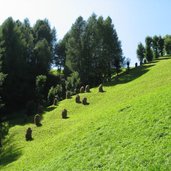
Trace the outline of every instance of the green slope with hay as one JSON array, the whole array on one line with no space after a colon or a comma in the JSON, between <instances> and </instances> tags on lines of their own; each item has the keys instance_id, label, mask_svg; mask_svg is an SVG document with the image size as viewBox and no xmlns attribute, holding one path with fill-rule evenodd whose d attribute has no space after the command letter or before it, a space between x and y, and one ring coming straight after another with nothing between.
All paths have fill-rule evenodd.
<instances>
[{"instance_id":1,"label":"green slope with hay","mask_svg":"<svg viewBox=\"0 0 171 171\"><path fill-rule=\"evenodd\" d=\"M71 171L122 170L171 170L171 59L167 58L162 58L159 60L150 64L130 70L129 74L122 74L118 80L104 86L105 93L99 93L97 88L91 89L90 93L80 94L81 98L86 97L90 105L75 104L75 97L62 101L55 109L52 105L43 115L42 126L37 128L34 124L19 124L10 128L10 131L5 143L5 147L6 153L2 153L0 157L0 170L15 171L29 170L36 171ZM33 132L33 141L25 142L25 132L28 127L31 127ZM68 119L61 119L61 112L65 107L68 111Z\"/></svg>"}]
</instances>

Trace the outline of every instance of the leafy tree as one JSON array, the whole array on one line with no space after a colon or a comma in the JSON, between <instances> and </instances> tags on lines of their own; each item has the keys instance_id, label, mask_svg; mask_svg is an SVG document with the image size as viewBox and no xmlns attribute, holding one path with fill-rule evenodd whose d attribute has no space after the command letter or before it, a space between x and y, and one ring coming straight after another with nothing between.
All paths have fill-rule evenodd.
<instances>
[{"instance_id":1,"label":"leafy tree","mask_svg":"<svg viewBox=\"0 0 171 171\"><path fill-rule=\"evenodd\" d=\"M87 21L84 21L82 17L78 18L72 27L70 32L67 34L68 38L66 44L66 61L65 63L68 69L69 68L71 72L77 71L80 75L80 79L83 84L87 84L96 85L106 80L110 80L111 77L112 67L118 62L119 67L123 61L122 54L121 43L118 38L116 31L112 22L111 18L109 16L105 21L102 16L98 18L94 13Z\"/></svg>"},{"instance_id":2,"label":"leafy tree","mask_svg":"<svg viewBox=\"0 0 171 171\"><path fill-rule=\"evenodd\" d=\"M53 39L52 34L52 33L49 23L47 19L43 20L37 20L36 23L33 28L34 34L34 35L35 42L42 41L40 40L46 39L46 41L50 44L52 44Z\"/></svg>"},{"instance_id":3,"label":"leafy tree","mask_svg":"<svg viewBox=\"0 0 171 171\"><path fill-rule=\"evenodd\" d=\"M4 98L6 105L10 108L16 107L24 103L25 101L26 95L25 97L26 89L28 89L24 86L28 84L27 80L27 76L26 71L27 67L26 46L25 38L23 36L24 34L21 28L21 23L17 21L18 22L14 22L12 18L8 18L2 25L1 27L0 36L0 46L1 52L0 56L2 57L2 71L4 74L8 74L4 87Z\"/></svg>"},{"instance_id":4,"label":"leafy tree","mask_svg":"<svg viewBox=\"0 0 171 171\"><path fill-rule=\"evenodd\" d=\"M4 105L2 101L2 97L0 96L0 143L0 147L2 147L2 141L7 133L8 133L8 125L9 124L2 122L2 112L1 114L2 110L1 110ZM2 94L3 90L3 86L2 88L6 75L4 75L1 71L0 74L0 95L3 95Z\"/></svg>"},{"instance_id":5,"label":"leafy tree","mask_svg":"<svg viewBox=\"0 0 171 171\"><path fill-rule=\"evenodd\" d=\"M37 42L34 49L34 55L35 53L34 60L34 67L35 75L39 75L42 74L46 75L49 72L52 60L51 62L51 53L50 48L47 41L45 40L47 39L43 39L43 40Z\"/></svg>"},{"instance_id":6,"label":"leafy tree","mask_svg":"<svg viewBox=\"0 0 171 171\"><path fill-rule=\"evenodd\" d=\"M44 104L45 96L44 92L46 84L46 79L48 78L44 75L38 75L36 78L36 91L37 105L40 106L38 105L43 105Z\"/></svg>"},{"instance_id":7,"label":"leafy tree","mask_svg":"<svg viewBox=\"0 0 171 171\"><path fill-rule=\"evenodd\" d=\"M59 41L55 47L55 63L59 71L63 70L62 69L63 67L64 69L66 57L66 45L64 39L61 41Z\"/></svg>"},{"instance_id":8,"label":"leafy tree","mask_svg":"<svg viewBox=\"0 0 171 171\"><path fill-rule=\"evenodd\" d=\"M139 43L137 48L137 52L136 50L138 60L142 63L145 57L145 49L142 43Z\"/></svg>"},{"instance_id":9,"label":"leafy tree","mask_svg":"<svg viewBox=\"0 0 171 171\"><path fill-rule=\"evenodd\" d=\"M164 39L160 36L159 35L158 43L159 55L162 56L164 55Z\"/></svg>"},{"instance_id":10,"label":"leafy tree","mask_svg":"<svg viewBox=\"0 0 171 171\"><path fill-rule=\"evenodd\" d=\"M166 54L171 54L171 35L166 35L164 38L164 45Z\"/></svg>"},{"instance_id":11,"label":"leafy tree","mask_svg":"<svg viewBox=\"0 0 171 171\"><path fill-rule=\"evenodd\" d=\"M153 50L154 58L158 58L159 56L159 37L155 35L153 38L152 42L152 46Z\"/></svg>"},{"instance_id":12,"label":"leafy tree","mask_svg":"<svg viewBox=\"0 0 171 171\"><path fill-rule=\"evenodd\" d=\"M79 88L80 83L80 79L79 74L78 72L73 72L70 77L67 77L66 84L66 89L67 91L71 91L71 92L75 93L75 90Z\"/></svg>"},{"instance_id":13,"label":"leafy tree","mask_svg":"<svg viewBox=\"0 0 171 171\"><path fill-rule=\"evenodd\" d=\"M145 40L146 44L145 53L146 58L149 62L153 60L153 52L151 48L152 46L152 38L148 36L147 36Z\"/></svg>"},{"instance_id":14,"label":"leafy tree","mask_svg":"<svg viewBox=\"0 0 171 171\"><path fill-rule=\"evenodd\" d=\"M59 85L53 86L49 89L48 95L48 99L49 105L52 105L55 98L58 98L58 101L60 97L61 99L62 95L62 86L58 84Z\"/></svg>"},{"instance_id":15,"label":"leafy tree","mask_svg":"<svg viewBox=\"0 0 171 171\"><path fill-rule=\"evenodd\" d=\"M77 71L80 75L80 76L83 80L84 71L85 73L83 63L85 53L84 55L84 36L85 28L86 24L82 17L78 17L78 18L74 24L73 25L70 32L69 33L69 37L67 42L66 59L66 65L72 72Z\"/></svg>"}]
</instances>

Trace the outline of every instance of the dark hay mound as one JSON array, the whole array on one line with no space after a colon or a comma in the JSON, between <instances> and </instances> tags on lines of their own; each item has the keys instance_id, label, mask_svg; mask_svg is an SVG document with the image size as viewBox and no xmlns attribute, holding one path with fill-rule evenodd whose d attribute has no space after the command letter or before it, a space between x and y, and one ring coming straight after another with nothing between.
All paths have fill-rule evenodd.
<instances>
[{"instance_id":1,"label":"dark hay mound","mask_svg":"<svg viewBox=\"0 0 171 171\"><path fill-rule=\"evenodd\" d=\"M38 114L37 113L34 117L34 122L36 126L41 126L42 125L41 122L41 116Z\"/></svg>"},{"instance_id":2,"label":"dark hay mound","mask_svg":"<svg viewBox=\"0 0 171 171\"><path fill-rule=\"evenodd\" d=\"M67 110L65 109L63 110L61 116L62 114L62 119L66 119L67 117Z\"/></svg>"},{"instance_id":3,"label":"dark hay mound","mask_svg":"<svg viewBox=\"0 0 171 171\"><path fill-rule=\"evenodd\" d=\"M78 95L76 95L75 102L77 103L81 103L80 98L80 96Z\"/></svg>"},{"instance_id":4,"label":"dark hay mound","mask_svg":"<svg viewBox=\"0 0 171 171\"><path fill-rule=\"evenodd\" d=\"M85 105L89 104L87 102L87 98L85 96L82 100L82 104Z\"/></svg>"},{"instance_id":5,"label":"dark hay mound","mask_svg":"<svg viewBox=\"0 0 171 171\"><path fill-rule=\"evenodd\" d=\"M83 85L80 89L80 93L84 93L84 87Z\"/></svg>"},{"instance_id":6,"label":"dark hay mound","mask_svg":"<svg viewBox=\"0 0 171 171\"><path fill-rule=\"evenodd\" d=\"M103 87L103 86L104 85L100 84L98 89L100 93L101 92L104 92Z\"/></svg>"},{"instance_id":7,"label":"dark hay mound","mask_svg":"<svg viewBox=\"0 0 171 171\"><path fill-rule=\"evenodd\" d=\"M32 136L32 129L29 127L26 131L25 137L26 141L31 141L33 139Z\"/></svg>"},{"instance_id":8,"label":"dark hay mound","mask_svg":"<svg viewBox=\"0 0 171 171\"><path fill-rule=\"evenodd\" d=\"M85 90L85 92L90 92L90 86L88 85L86 85Z\"/></svg>"}]
</instances>

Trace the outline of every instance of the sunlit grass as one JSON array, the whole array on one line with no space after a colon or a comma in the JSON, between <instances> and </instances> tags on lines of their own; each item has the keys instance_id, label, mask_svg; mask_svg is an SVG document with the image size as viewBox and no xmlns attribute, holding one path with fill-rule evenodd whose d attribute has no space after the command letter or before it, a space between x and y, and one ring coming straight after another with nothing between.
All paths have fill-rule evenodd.
<instances>
[{"instance_id":1,"label":"sunlit grass","mask_svg":"<svg viewBox=\"0 0 171 171\"><path fill-rule=\"evenodd\" d=\"M52 170L67 171L71 170L75 171L114 170L169 170L171 167L171 80L171 59L166 59L157 61L151 64L133 69L127 74L121 74L120 79L109 84L104 87L105 93L98 93L97 88L91 89L91 93L87 93L81 94L81 98L87 97L89 105L75 104L75 96L71 99L62 101L54 110L47 112L43 115L42 127L37 127L32 123L24 125L17 125L12 127L6 141L5 148L8 153L1 154L0 163L0 170L14 171L27 170L43 171L44 170L50 171ZM34 140L29 142L25 142L25 132L28 127L32 127ZM61 119L61 112L65 107L68 111L68 119Z\"/></svg>"}]
</instances>

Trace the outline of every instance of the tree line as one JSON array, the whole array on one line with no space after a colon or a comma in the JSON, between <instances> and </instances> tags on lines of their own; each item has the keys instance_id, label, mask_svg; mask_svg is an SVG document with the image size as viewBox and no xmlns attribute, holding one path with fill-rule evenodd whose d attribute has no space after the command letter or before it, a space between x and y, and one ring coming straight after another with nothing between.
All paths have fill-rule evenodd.
<instances>
[{"instance_id":1,"label":"tree line","mask_svg":"<svg viewBox=\"0 0 171 171\"><path fill-rule=\"evenodd\" d=\"M102 16L98 17L93 13L86 22L81 16L77 18L75 22L62 40L57 41L56 34L56 29L51 27L47 19L37 21L32 27L28 19L26 19L22 22L18 20L14 21L12 17L7 18L0 26L0 89L1 105L1 112L8 113L21 109L27 109L26 113L30 114L35 113L40 110L42 106L52 105L54 98L60 100L65 98L67 92L74 94L83 85L95 86L106 81L110 81L112 73L119 72L124 60L122 53L121 43L110 17L104 19ZM52 66L56 66L58 70L55 75L51 72Z\"/></svg>"},{"instance_id":2,"label":"tree line","mask_svg":"<svg viewBox=\"0 0 171 171\"><path fill-rule=\"evenodd\" d=\"M152 60L159 58L157 57L171 54L171 35L169 35L163 36L165 37L155 35L155 36L152 37L148 36L145 39L145 45L144 45L140 42L138 45L136 53L137 53L137 57L140 62L141 63L142 63L147 60L149 62L154 61Z\"/></svg>"}]
</instances>

